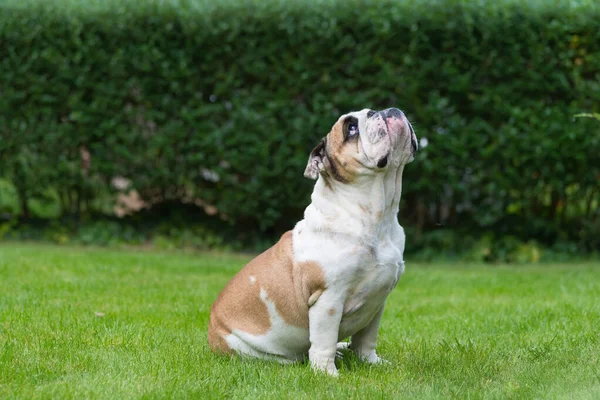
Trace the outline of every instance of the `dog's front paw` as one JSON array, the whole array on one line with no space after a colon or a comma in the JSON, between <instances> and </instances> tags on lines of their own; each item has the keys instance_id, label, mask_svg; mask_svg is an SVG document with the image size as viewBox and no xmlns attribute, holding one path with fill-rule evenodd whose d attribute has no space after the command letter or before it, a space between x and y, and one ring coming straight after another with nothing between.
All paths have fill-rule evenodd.
<instances>
[{"instance_id":1,"label":"dog's front paw","mask_svg":"<svg viewBox=\"0 0 600 400\"><path fill-rule=\"evenodd\" d=\"M310 360L311 366L314 371L324 372L331 376L336 377L339 375L338 371L333 360Z\"/></svg>"},{"instance_id":2,"label":"dog's front paw","mask_svg":"<svg viewBox=\"0 0 600 400\"><path fill-rule=\"evenodd\" d=\"M376 351L372 351L365 354L362 354L359 356L362 361L370 364L374 364L387 365L391 364L390 362L384 359L383 359L376 354Z\"/></svg>"},{"instance_id":3,"label":"dog's front paw","mask_svg":"<svg viewBox=\"0 0 600 400\"><path fill-rule=\"evenodd\" d=\"M327 348L323 349L311 347L309 351L309 359L312 369L316 371L320 371L325 372L331 376L338 376L338 372L335 363L336 348L329 349Z\"/></svg>"},{"instance_id":4,"label":"dog's front paw","mask_svg":"<svg viewBox=\"0 0 600 400\"><path fill-rule=\"evenodd\" d=\"M386 365L390 365L391 363L391 362L376 355L373 357L371 357L367 359L365 359L365 362L372 364Z\"/></svg>"}]
</instances>

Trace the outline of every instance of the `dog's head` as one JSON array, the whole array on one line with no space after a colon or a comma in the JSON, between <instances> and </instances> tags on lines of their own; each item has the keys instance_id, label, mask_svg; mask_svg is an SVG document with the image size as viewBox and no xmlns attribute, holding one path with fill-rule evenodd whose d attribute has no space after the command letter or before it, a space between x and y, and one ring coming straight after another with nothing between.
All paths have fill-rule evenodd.
<instances>
[{"instance_id":1,"label":"dog's head","mask_svg":"<svg viewBox=\"0 0 600 400\"><path fill-rule=\"evenodd\" d=\"M366 109L356 112L352 112L341 116L330 131L311 152L304 176L316 180L321 173L326 178L330 178L343 183L351 183L360 177L374 175L411 162L417 149L417 139L413 129L403 112L395 107L380 111Z\"/></svg>"}]
</instances>

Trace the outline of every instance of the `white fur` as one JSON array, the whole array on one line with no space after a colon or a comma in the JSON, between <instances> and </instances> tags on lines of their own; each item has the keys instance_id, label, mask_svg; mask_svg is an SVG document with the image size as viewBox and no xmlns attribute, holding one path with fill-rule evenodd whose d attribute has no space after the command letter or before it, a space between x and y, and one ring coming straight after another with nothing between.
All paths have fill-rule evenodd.
<instances>
[{"instance_id":1,"label":"white fur","mask_svg":"<svg viewBox=\"0 0 600 400\"><path fill-rule=\"evenodd\" d=\"M388 198L400 198L402 165L395 172L393 168L378 176L363 188L348 187L338 198L332 198L330 191L326 197L320 194L327 189L321 179L317 183L312 197L313 201L306 211L304 219L297 224L293 232L294 253L297 262L315 260L324 268L327 289L309 311L310 339L312 345L309 354L313 366L333 374L336 343L353 335L351 348L367 362L379 363L380 359L375 352L377 334L382 311L387 296L395 286L404 270L403 254L405 239L404 231L397 221L398 204ZM342 314L330 317L326 311L333 307L341 308ZM367 216L359 206L360 202L370 205L372 212ZM380 211L382 215L381 221L376 218Z\"/></svg>"}]
</instances>

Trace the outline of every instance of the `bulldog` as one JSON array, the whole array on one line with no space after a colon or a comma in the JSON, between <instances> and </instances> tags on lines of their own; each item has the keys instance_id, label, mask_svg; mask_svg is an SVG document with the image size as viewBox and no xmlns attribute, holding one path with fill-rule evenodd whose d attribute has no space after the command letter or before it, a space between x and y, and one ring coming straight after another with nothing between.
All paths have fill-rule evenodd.
<instances>
[{"instance_id":1,"label":"bulldog","mask_svg":"<svg viewBox=\"0 0 600 400\"><path fill-rule=\"evenodd\" d=\"M379 112L367 109L342 115L329 132L311 152L304 175L316 181L309 206L305 209L304 217L272 247L252 260L227 284L212 306L208 331L208 342L213 351L237 354L288 363L303 360L307 354L312 368L334 375L338 374L334 361L338 350L346 346L367 363L382 363L376 352L378 331L387 296L396 285L404 270L403 254L405 243L405 234L397 219L404 166L413 160L417 147L417 138L411 125L400 109L390 108ZM337 343L349 337L350 343Z\"/></svg>"}]
</instances>

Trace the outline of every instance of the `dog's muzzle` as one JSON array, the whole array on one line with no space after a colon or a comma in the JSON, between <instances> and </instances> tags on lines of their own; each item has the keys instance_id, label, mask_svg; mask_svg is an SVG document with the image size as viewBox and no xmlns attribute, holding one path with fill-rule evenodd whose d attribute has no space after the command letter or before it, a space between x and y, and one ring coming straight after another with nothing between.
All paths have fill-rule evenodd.
<instances>
[{"instance_id":1,"label":"dog's muzzle","mask_svg":"<svg viewBox=\"0 0 600 400\"><path fill-rule=\"evenodd\" d=\"M394 137L402 143L403 140L410 140L411 151L414 156L418 148L417 139L414 131L410 123L402 111L396 108L389 108L381 111L375 112L368 117L380 121L378 132L378 135L382 137L388 135ZM386 157L378 162L378 167L383 168L387 163L387 157Z\"/></svg>"}]
</instances>

